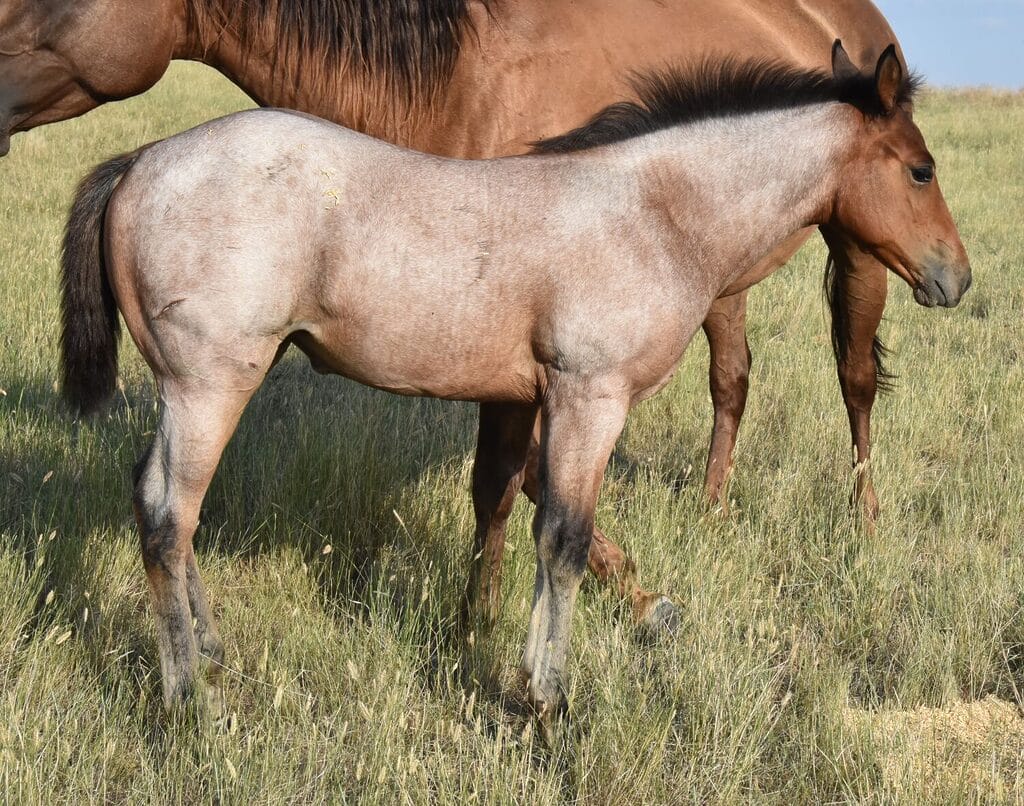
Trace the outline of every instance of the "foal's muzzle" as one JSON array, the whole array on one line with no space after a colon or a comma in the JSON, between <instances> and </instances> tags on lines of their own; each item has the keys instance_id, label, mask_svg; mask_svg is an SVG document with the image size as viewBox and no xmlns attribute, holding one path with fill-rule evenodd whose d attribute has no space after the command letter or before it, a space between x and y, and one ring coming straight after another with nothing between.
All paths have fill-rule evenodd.
<instances>
[{"instance_id":1,"label":"foal's muzzle","mask_svg":"<svg viewBox=\"0 0 1024 806\"><path fill-rule=\"evenodd\" d=\"M960 266L949 264L933 264L926 266L920 281L914 290L914 298L921 305L929 308L939 306L950 308L957 306L972 284L972 275L970 265L966 263Z\"/></svg>"}]
</instances>

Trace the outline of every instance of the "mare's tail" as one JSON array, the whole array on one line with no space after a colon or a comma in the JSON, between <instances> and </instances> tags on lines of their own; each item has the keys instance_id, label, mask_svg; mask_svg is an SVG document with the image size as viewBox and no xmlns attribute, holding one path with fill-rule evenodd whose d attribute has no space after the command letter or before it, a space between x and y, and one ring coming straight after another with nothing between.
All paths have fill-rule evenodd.
<instances>
[{"instance_id":1,"label":"mare's tail","mask_svg":"<svg viewBox=\"0 0 1024 806\"><path fill-rule=\"evenodd\" d=\"M114 393L117 375L117 353L120 329L116 304L107 275L103 251L103 228L107 206L117 185L142 152L139 150L116 157L100 165L82 180L76 192L67 223L62 251L62 320L61 357L64 397L81 416L92 414Z\"/></svg>"}]
</instances>

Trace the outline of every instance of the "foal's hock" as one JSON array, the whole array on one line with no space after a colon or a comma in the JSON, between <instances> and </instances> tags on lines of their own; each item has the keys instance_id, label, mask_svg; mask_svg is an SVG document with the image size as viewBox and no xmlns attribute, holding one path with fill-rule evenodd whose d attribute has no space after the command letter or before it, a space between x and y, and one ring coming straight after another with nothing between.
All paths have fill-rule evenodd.
<instances>
[{"instance_id":1,"label":"foal's hock","mask_svg":"<svg viewBox=\"0 0 1024 806\"><path fill-rule=\"evenodd\" d=\"M191 547L201 501L244 406L287 347L295 343L318 368L393 392L481 402L484 408L473 483L478 535L503 529L538 415L542 428L541 501L534 525L538 571L523 665L531 699L546 724L566 706L564 675L573 606L586 561L602 473L631 406L664 386L713 301L776 244L811 224L869 251L910 284L920 304L954 306L971 281L968 260L935 179L933 160L904 105L912 90L891 47L872 76L805 73L770 64L704 66L693 78L665 75L656 109L620 105L604 114L605 134L593 148L569 153L474 162L450 161L409 152L312 118L282 111L250 111L222 118L102 166L83 183L71 213L64 257L64 356L66 394L83 409L93 409L111 390L116 371L116 309L157 379L161 408L159 429L136 470L134 499L156 622L165 697L171 703L193 692L201 656L212 658L210 693L219 698L215 671L223 652Z\"/></svg>"}]
</instances>

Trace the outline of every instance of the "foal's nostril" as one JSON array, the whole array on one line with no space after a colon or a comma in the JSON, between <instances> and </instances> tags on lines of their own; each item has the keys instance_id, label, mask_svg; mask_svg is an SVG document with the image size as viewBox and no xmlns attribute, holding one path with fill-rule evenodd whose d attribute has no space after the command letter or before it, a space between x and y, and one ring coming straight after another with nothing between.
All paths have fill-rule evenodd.
<instances>
[{"instance_id":1,"label":"foal's nostril","mask_svg":"<svg viewBox=\"0 0 1024 806\"><path fill-rule=\"evenodd\" d=\"M924 280L923 284L930 294L933 304L948 308L956 307L963 296L971 286L972 278L969 267L965 270L960 266L950 263L937 261L926 268L924 272Z\"/></svg>"}]
</instances>

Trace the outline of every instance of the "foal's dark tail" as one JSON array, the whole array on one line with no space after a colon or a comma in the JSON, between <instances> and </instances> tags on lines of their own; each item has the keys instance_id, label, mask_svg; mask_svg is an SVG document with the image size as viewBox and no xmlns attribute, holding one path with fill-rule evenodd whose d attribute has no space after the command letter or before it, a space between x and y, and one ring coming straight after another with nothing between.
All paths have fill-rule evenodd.
<instances>
[{"instance_id":1,"label":"foal's dark tail","mask_svg":"<svg viewBox=\"0 0 1024 806\"><path fill-rule=\"evenodd\" d=\"M117 376L117 353L120 329L116 304L107 275L103 251L103 228L107 206L116 186L142 152L139 150L116 157L100 165L81 181L74 197L64 237L62 259L62 322L61 355L64 398L83 416L91 414L113 395Z\"/></svg>"}]
</instances>

